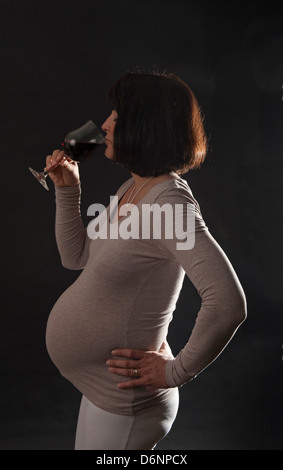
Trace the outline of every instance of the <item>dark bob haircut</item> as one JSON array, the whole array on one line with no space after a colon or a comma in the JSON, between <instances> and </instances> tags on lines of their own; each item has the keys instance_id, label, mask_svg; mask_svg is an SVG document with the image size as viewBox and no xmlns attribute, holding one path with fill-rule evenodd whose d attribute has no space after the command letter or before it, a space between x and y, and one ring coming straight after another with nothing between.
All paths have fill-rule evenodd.
<instances>
[{"instance_id":1,"label":"dark bob haircut","mask_svg":"<svg viewBox=\"0 0 283 470\"><path fill-rule=\"evenodd\" d=\"M189 86L174 74L160 73L127 73L115 82L107 92L107 104L118 113L114 136L114 161L125 166L132 172L140 176L156 176L174 171L180 174L185 173L190 169L198 168L205 159L207 148L207 141L200 109L196 98Z\"/></svg>"}]
</instances>

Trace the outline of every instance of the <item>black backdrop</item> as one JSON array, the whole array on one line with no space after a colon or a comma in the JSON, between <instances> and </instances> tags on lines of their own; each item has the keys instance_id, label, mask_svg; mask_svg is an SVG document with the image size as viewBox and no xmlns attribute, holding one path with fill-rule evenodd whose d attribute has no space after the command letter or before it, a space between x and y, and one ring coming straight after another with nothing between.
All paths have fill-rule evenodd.
<instances>
[{"instance_id":1,"label":"black backdrop","mask_svg":"<svg viewBox=\"0 0 283 470\"><path fill-rule=\"evenodd\" d=\"M54 190L46 191L29 174L28 166L42 169L46 155L59 146L65 133L91 118L100 125L108 115L105 97L108 86L123 73L138 67L147 71L155 68L176 73L191 86L198 98L204 114L206 130L210 138L209 154L201 170L190 172L185 176L199 202L208 227L229 257L243 285L248 300L248 319L221 356L193 382L181 388L180 412L171 432L160 444L158 449L215 450L247 450L280 449L282 440L280 398L282 391L282 333L280 319L282 308L281 266L282 258L282 178L283 16L282 1L255 1L107 0L1 0L0 12L1 22L1 181L2 225L1 331L0 450L72 450L80 395L55 369L45 350L45 327L49 312L59 296L80 274L61 268L54 237ZM83 194L82 213L87 224L86 208L94 202L108 204L109 198L129 175L127 171L112 164L100 150L93 160L81 165ZM187 340L200 302L194 289L186 279L169 334L173 351L177 353Z\"/></svg>"}]
</instances>

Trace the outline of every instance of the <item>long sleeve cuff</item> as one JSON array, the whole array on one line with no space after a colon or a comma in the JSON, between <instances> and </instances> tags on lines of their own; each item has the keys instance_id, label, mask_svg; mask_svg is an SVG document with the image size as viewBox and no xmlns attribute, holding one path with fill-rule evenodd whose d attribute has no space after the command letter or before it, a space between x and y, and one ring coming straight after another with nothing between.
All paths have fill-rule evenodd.
<instances>
[{"instance_id":1,"label":"long sleeve cuff","mask_svg":"<svg viewBox=\"0 0 283 470\"><path fill-rule=\"evenodd\" d=\"M165 367L165 376L168 387L172 388L175 387L180 387L186 383L192 380L197 376L195 375L190 376L192 377L188 377L188 372L183 369L180 362L179 357L178 358L172 359L167 360Z\"/></svg>"},{"instance_id":2,"label":"long sleeve cuff","mask_svg":"<svg viewBox=\"0 0 283 470\"><path fill-rule=\"evenodd\" d=\"M75 202L79 202L80 204L81 189L81 185L79 184L75 186L57 187L55 185L55 190L56 202L60 205L64 204L63 205L67 207L71 205Z\"/></svg>"}]
</instances>

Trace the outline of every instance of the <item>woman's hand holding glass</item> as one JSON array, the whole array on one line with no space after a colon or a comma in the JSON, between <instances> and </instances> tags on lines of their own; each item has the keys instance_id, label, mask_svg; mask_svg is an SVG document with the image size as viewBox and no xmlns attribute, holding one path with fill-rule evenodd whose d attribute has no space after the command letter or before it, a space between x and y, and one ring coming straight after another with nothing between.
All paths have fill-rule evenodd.
<instances>
[{"instance_id":1,"label":"woman's hand holding glass","mask_svg":"<svg viewBox=\"0 0 283 470\"><path fill-rule=\"evenodd\" d=\"M96 124L89 120L82 126L68 133L65 137L63 145L65 151L55 150L52 155L47 156L47 166L44 171L39 172L30 167L29 169L33 175L42 185L47 190L49 190L46 180L47 176L50 176L56 186L75 186L79 184L79 173L77 163L86 161L91 158L95 151L101 144L105 143L105 138L103 132L98 128Z\"/></svg>"},{"instance_id":2,"label":"woman's hand holding glass","mask_svg":"<svg viewBox=\"0 0 283 470\"><path fill-rule=\"evenodd\" d=\"M46 166L44 170L48 171L48 175L53 182L55 186L60 187L73 186L77 186L80 182L79 170L78 165L74 160L65 155L64 151L57 150L53 151L52 155L48 155L46 158Z\"/></svg>"}]
</instances>

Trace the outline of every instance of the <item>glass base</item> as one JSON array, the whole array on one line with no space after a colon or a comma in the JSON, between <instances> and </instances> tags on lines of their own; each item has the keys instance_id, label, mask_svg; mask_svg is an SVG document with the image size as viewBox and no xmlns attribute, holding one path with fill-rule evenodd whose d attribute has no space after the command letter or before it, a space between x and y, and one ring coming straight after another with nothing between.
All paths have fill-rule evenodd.
<instances>
[{"instance_id":1,"label":"glass base","mask_svg":"<svg viewBox=\"0 0 283 470\"><path fill-rule=\"evenodd\" d=\"M46 182L46 180L47 174L46 174L43 172L40 173L29 167L29 169L34 176L42 185L46 190L49 190L48 186Z\"/></svg>"}]
</instances>

